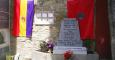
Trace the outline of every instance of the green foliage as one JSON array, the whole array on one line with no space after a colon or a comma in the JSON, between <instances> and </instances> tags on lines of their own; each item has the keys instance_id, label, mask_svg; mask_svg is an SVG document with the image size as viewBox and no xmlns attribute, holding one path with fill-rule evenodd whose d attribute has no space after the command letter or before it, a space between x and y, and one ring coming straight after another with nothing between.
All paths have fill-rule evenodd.
<instances>
[{"instance_id":1,"label":"green foliage","mask_svg":"<svg viewBox=\"0 0 115 60\"><path fill-rule=\"evenodd\" d=\"M48 50L47 43L44 41L40 41L40 51L43 52L47 52Z\"/></svg>"},{"instance_id":2,"label":"green foliage","mask_svg":"<svg viewBox=\"0 0 115 60\"><path fill-rule=\"evenodd\" d=\"M4 38L1 32L0 33L0 44L3 44L4 42Z\"/></svg>"},{"instance_id":3,"label":"green foliage","mask_svg":"<svg viewBox=\"0 0 115 60\"><path fill-rule=\"evenodd\" d=\"M90 51L95 51L96 47L96 41L95 40L87 39L84 41L83 42L84 46Z\"/></svg>"}]
</instances>

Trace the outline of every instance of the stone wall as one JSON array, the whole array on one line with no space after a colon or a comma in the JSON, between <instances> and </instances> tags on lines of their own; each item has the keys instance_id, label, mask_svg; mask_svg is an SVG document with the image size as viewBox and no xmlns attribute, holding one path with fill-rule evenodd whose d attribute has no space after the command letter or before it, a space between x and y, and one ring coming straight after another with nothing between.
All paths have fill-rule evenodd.
<instances>
[{"instance_id":1,"label":"stone wall","mask_svg":"<svg viewBox=\"0 0 115 60\"><path fill-rule=\"evenodd\" d=\"M112 55L112 59L115 60L115 0L108 0L108 4L109 14L110 28L111 30L111 45Z\"/></svg>"},{"instance_id":2,"label":"stone wall","mask_svg":"<svg viewBox=\"0 0 115 60\"><path fill-rule=\"evenodd\" d=\"M9 46L10 48L9 44L10 46L9 39L10 41L9 30L7 29L0 29L0 32L3 37L3 39L4 43L1 43L0 46L0 60L1 60L5 59L6 55L9 51ZM1 38L0 37L0 39L1 39Z\"/></svg>"},{"instance_id":3,"label":"stone wall","mask_svg":"<svg viewBox=\"0 0 115 60\"><path fill-rule=\"evenodd\" d=\"M9 26L9 0L0 0L0 28L8 28Z\"/></svg>"}]
</instances>

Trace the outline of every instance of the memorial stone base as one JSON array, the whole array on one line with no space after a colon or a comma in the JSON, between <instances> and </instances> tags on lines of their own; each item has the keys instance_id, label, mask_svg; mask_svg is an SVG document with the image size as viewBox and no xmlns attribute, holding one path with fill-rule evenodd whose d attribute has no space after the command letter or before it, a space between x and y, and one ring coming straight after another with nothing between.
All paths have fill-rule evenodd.
<instances>
[{"instance_id":1,"label":"memorial stone base","mask_svg":"<svg viewBox=\"0 0 115 60\"><path fill-rule=\"evenodd\" d=\"M32 56L32 60L39 60L37 59L42 60L64 60L63 54L56 54L44 53L36 51L33 51ZM73 55L73 59L71 60L99 60L99 58L98 54L94 53L96 54L75 54Z\"/></svg>"},{"instance_id":2,"label":"memorial stone base","mask_svg":"<svg viewBox=\"0 0 115 60\"><path fill-rule=\"evenodd\" d=\"M62 54L67 51L70 50L75 54L87 54L87 50L86 47L82 47L83 43L82 45L82 40L80 38L79 26L78 21L77 22L75 18L64 18L64 20L62 20L61 25L59 36L59 37L55 45L53 50L53 54Z\"/></svg>"}]
</instances>

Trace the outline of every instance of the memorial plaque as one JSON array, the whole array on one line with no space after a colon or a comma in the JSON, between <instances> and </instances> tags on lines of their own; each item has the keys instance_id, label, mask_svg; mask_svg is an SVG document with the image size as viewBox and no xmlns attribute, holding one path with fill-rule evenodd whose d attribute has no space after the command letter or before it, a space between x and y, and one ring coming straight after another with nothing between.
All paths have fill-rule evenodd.
<instances>
[{"instance_id":1,"label":"memorial plaque","mask_svg":"<svg viewBox=\"0 0 115 60\"><path fill-rule=\"evenodd\" d=\"M49 11L41 11L37 13L35 13L34 18L34 24L39 25L47 25L54 24L54 13Z\"/></svg>"},{"instance_id":2,"label":"memorial plaque","mask_svg":"<svg viewBox=\"0 0 115 60\"><path fill-rule=\"evenodd\" d=\"M57 45L60 46L76 46L81 47L82 45L82 41L80 39L80 35L79 30L78 21L74 20L76 19L70 19L66 18L62 21L61 26L58 42L57 40Z\"/></svg>"},{"instance_id":3,"label":"memorial plaque","mask_svg":"<svg viewBox=\"0 0 115 60\"><path fill-rule=\"evenodd\" d=\"M59 36L58 42L57 40L55 47L54 45L53 54L62 54L66 51L68 50L72 50L74 54L87 54L87 49L84 47L82 47L82 40L80 40L80 35L78 21L77 20L73 18L74 19L66 18L62 21L61 26Z\"/></svg>"}]
</instances>

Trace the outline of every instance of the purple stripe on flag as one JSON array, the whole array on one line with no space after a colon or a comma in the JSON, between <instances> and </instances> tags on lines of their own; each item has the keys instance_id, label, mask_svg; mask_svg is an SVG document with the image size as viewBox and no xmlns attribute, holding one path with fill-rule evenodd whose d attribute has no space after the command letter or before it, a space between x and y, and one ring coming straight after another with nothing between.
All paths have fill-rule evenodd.
<instances>
[{"instance_id":1,"label":"purple stripe on flag","mask_svg":"<svg viewBox=\"0 0 115 60\"><path fill-rule=\"evenodd\" d=\"M27 37L31 37L32 33L33 20L34 14L34 0L27 0L27 20L26 25L27 23L26 28L26 35Z\"/></svg>"}]
</instances>

